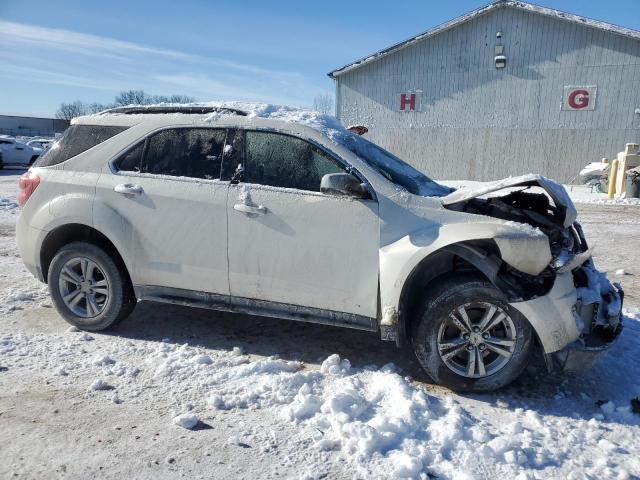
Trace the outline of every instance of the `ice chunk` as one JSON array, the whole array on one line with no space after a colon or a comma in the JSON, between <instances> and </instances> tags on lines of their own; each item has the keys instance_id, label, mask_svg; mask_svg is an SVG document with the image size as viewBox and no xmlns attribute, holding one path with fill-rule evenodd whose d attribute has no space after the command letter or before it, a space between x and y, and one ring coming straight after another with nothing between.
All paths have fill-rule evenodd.
<instances>
[{"instance_id":1,"label":"ice chunk","mask_svg":"<svg viewBox=\"0 0 640 480\"><path fill-rule=\"evenodd\" d=\"M173 418L173 424L177 425L186 429L193 429L199 422L199 418L194 414L189 413L185 413L177 416Z\"/></svg>"}]
</instances>

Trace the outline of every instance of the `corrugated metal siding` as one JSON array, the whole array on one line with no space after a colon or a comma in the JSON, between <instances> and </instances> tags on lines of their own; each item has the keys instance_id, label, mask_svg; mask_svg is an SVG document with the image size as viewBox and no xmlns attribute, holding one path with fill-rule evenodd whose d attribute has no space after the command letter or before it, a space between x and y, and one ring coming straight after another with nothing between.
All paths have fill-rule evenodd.
<instances>
[{"instance_id":1,"label":"corrugated metal siding","mask_svg":"<svg viewBox=\"0 0 640 480\"><path fill-rule=\"evenodd\" d=\"M640 41L603 31L511 8L500 8L436 36L339 76L336 81L337 114L344 124L363 124L369 128L369 138L392 151L435 178L488 180L530 172L538 172L565 182L571 180L585 164L605 156L611 158L629 142L640 142L640 116L633 112L640 107ZM560 111L564 85L598 85L595 111ZM397 112L398 92L422 89L422 112ZM508 67L497 70L493 62L497 31L501 32Z\"/></svg>"}]
</instances>

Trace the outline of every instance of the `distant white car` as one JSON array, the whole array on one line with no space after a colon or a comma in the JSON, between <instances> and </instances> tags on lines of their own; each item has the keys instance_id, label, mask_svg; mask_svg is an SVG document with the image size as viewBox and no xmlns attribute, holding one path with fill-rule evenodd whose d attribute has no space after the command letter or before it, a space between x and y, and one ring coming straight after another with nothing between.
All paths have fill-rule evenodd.
<instances>
[{"instance_id":1,"label":"distant white car","mask_svg":"<svg viewBox=\"0 0 640 480\"><path fill-rule=\"evenodd\" d=\"M433 181L387 151L343 128L333 117L271 106L252 108L151 106L125 107L76 119L65 133L20 180L19 203L24 206L16 227L19 251L28 270L48 284L56 310L70 323L88 331L102 330L128 317L139 299L264 315L372 331L404 348L413 349L420 364L436 382L458 390L487 391L507 385L525 369L534 352L543 353L549 369L584 370L611 345L621 331L622 290L596 270L573 203L562 186L539 175L526 175L455 191Z\"/></svg>"},{"instance_id":2,"label":"distant white car","mask_svg":"<svg viewBox=\"0 0 640 480\"><path fill-rule=\"evenodd\" d=\"M4 136L6 137L0 137L0 152L2 153L3 165L23 165L27 166L32 165L35 161L42 153L42 148L38 148L28 145L13 138Z\"/></svg>"},{"instance_id":3,"label":"distant white car","mask_svg":"<svg viewBox=\"0 0 640 480\"><path fill-rule=\"evenodd\" d=\"M45 150L51 146L54 142L54 140L49 138L35 138L37 139L32 139L26 142L27 145L34 148L38 148L44 151Z\"/></svg>"}]
</instances>

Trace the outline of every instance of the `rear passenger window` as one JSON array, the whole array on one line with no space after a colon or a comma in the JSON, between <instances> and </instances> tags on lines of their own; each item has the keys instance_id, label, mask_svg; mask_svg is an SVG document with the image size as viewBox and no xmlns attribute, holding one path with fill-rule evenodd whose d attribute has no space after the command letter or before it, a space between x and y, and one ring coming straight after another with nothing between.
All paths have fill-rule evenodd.
<instances>
[{"instance_id":1,"label":"rear passenger window","mask_svg":"<svg viewBox=\"0 0 640 480\"><path fill-rule=\"evenodd\" d=\"M246 148L243 182L311 191L319 191L322 176L329 173L340 173L345 171L344 167L338 162L311 144L301 139L291 136L268 132L261 132L247 131L246 136Z\"/></svg>"},{"instance_id":2,"label":"rear passenger window","mask_svg":"<svg viewBox=\"0 0 640 480\"><path fill-rule=\"evenodd\" d=\"M95 125L71 125L65 132L61 138L57 141L36 161L35 165L41 167L52 166L63 162L103 142L127 129L128 127Z\"/></svg>"},{"instance_id":3,"label":"rear passenger window","mask_svg":"<svg viewBox=\"0 0 640 480\"><path fill-rule=\"evenodd\" d=\"M134 147L130 149L119 158L114 164L115 168L120 171L126 171L139 172L141 168L143 151L144 151L144 140Z\"/></svg>"},{"instance_id":4,"label":"rear passenger window","mask_svg":"<svg viewBox=\"0 0 640 480\"><path fill-rule=\"evenodd\" d=\"M152 136L147 140L148 144L143 158L141 172L146 173L207 179L220 179L222 160L226 131L222 129L203 129L172 129L164 130Z\"/></svg>"}]
</instances>

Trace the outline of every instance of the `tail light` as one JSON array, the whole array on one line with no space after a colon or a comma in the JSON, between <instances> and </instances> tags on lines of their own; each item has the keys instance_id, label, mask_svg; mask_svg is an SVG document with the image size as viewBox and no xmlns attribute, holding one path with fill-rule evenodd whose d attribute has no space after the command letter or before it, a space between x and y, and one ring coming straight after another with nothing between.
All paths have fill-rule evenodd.
<instances>
[{"instance_id":1,"label":"tail light","mask_svg":"<svg viewBox=\"0 0 640 480\"><path fill-rule=\"evenodd\" d=\"M18 202L20 206L24 206L28 199L29 199L40 183L40 178L34 173L30 171L26 171L20 178L18 183L20 191L18 197Z\"/></svg>"}]
</instances>

